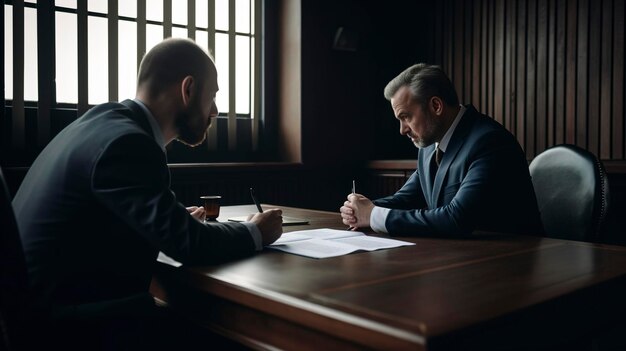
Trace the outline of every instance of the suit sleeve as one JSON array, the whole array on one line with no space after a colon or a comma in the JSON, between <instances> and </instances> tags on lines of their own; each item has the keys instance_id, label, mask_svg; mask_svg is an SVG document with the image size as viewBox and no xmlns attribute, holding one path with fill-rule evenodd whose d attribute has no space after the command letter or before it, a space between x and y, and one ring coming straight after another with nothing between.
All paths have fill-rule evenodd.
<instances>
[{"instance_id":1,"label":"suit sleeve","mask_svg":"<svg viewBox=\"0 0 626 351\"><path fill-rule=\"evenodd\" d=\"M393 209L404 209L404 210L425 208L427 206L419 180L418 169L410 177L404 185L394 195L374 200L373 202L376 206Z\"/></svg>"},{"instance_id":2,"label":"suit sleeve","mask_svg":"<svg viewBox=\"0 0 626 351\"><path fill-rule=\"evenodd\" d=\"M446 205L433 209L395 209L390 211L386 221L386 227L391 235L424 235L447 236L461 236L469 234L476 228L477 223L482 223L488 220L487 216L494 215L493 209L498 206L502 206L498 200L501 196L506 196L508 187L515 186L516 172L524 173L519 168L519 154L515 142L502 133L495 131L487 134L480 138L480 142L465 147L472 147L468 159L460 161L467 164L458 166L468 168L464 177L456 189L446 191L456 191L451 201ZM406 191L418 191L421 195L421 190L413 187Z\"/></svg>"},{"instance_id":3,"label":"suit sleeve","mask_svg":"<svg viewBox=\"0 0 626 351\"><path fill-rule=\"evenodd\" d=\"M254 243L250 234L245 226L239 223L218 223L206 225L194 219L177 200L169 188L169 172L163 152L151 137L138 133L125 135L115 140L105 148L95 163L92 172L92 191L97 200L157 249L185 264L206 264L219 262L252 253L254 249Z\"/></svg>"}]
</instances>

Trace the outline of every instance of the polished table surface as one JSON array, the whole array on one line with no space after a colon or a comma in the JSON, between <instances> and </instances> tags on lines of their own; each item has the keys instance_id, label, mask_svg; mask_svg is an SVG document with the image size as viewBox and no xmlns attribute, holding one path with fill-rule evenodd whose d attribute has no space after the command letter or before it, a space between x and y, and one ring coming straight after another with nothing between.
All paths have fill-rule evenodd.
<instances>
[{"instance_id":1,"label":"polished table surface","mask_svg":"<svg viewBox=\"0 0 626 351\"><path fill-rule=\"evenodd\" d=\"M334 258L313 259L267 249L253 256L217 266L175 268L160 264L151 289L154 295L198 323L253 348L262 349L405 349L418 350L478 348L482 349L533 348L541 342L549 345L567 342L580 335L590 335L624 320L626 300L626 248L536 237L493 233L477 233L466 239L415 238L403 237L399 239L413 242L417 245L370 252L360 252ZM282 207L284 215L308 218L310 225L284 227L285 231L320 228L346 229L337 213ZM219 219L256 212L253 205L223 207Z\"/></svg>"}]
</instances>

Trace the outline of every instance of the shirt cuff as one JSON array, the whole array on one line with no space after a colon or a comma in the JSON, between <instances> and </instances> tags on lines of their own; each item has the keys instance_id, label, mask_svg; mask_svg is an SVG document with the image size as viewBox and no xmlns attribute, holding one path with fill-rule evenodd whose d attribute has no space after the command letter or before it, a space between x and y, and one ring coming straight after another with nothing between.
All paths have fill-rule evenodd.
<instances>
[{"instance_id":1,"label":"shirt cuff","mask_svg":"<svg viewBox=\"0 0 626 351\"><path fill-rule=\"evenodd\" d=\"M376 233L387 234L388 232L385 225L387 217L391 209L375 206L372 211L370 217L370 226Z\"/></svg>"},{"instance_id":2,"label":"shirt cuff","mask_svg":"<svg viewBox=\"0 0 626 351\"><path fill-rule=\"evenodd\" d=\"M262 236L260 231L256 225L257 224L255 224L251 222L242 222L247 228L254 242L256 251L260 251L263 249L262 244Z\"/></svg>"}]
</instances>

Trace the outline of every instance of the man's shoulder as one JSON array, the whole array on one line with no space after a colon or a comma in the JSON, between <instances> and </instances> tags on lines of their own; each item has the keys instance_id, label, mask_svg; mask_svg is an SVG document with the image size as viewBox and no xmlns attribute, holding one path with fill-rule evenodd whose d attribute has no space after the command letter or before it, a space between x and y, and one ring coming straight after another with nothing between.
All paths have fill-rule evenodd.
<instances>
[{"instance_id":1,"label":"man's shoulder","mask_svg":"<svg viewBox=\"0 0 626 351\"><path fill-rule=\"evenodd\" d=\"M152 136L133 119L132 111L122 104L118 103L106 103L93 107L82 116L69 125L52 140L44 151L48 154L62 154L69 159L87 161L92 162L114 145L130 145L134 143L144 145L155 144L155 149L159 148ZM128 152L137 149L131 147Z\"/></svg>"},{"instance_id":2,"label":"man's shoulder","mask_svg":"<svg viewBox=\"0 0 626 351\"><path fill-rule=\"evenodd\" d=\"M468 118L463 128L465 130L462 134L463 149L469 150L480 150L484 148L491 148L496 147L503 149L517 150L521 148L515 136L501 124L490 116L483 114L472 108L469 114L463 117Z\"/></svg>"},{"instance_id":3,"label":"man's shoulder","mask_svg":"<svg viewBox=\"0 0 626 351\"><path fill-rule=\"evenodd\" d=\"M100 118L114 120L123 120L127 119L132 115L132 111L126 106L121 103L115 102L109 102L101 104L95 106L89 110L82 116L78 119L85 121L99 121Z\"/></svg>"},{"instance_id":4,"label":"man's shoulder","mask_svg":"<svg viewBox=\"0 0 626 351\"><path fill-rule=\"evenodd\" d=\"M493 118L489 116L478 111L472 107L471 109L468 109L468 113L467 117L471 119L470 128L470 135L472 135L480 137L489 135L496 137L510 137L514 139L514 137L503 125Z\"/></svg>"},{"instance_id":5,"label":"man's shoulder","mask_svg":"<svg viewBox=\"0 0 626 351\"><path fill-rule=\"evenodd\" d=\"M121 135L129 133L134 133L147 134L145 129L137 122L138 116L129 107L121 103L113 102L108 102L96 106L88 111L76 121L77 127L81 125L92 130L97 130L104 136L109 138L115 135Z\"/></svg>"}]
</instances>

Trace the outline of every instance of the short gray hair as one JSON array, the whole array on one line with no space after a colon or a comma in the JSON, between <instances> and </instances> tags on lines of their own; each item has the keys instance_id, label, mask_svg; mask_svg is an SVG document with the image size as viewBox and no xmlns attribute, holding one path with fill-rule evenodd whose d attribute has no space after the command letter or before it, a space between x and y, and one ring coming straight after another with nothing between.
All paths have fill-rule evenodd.
<instances>
[{"instance_id":1,"label":"short gray hair","mask_svg":"<svg viewBox=\"0 0 626 351\"><path fill-rule=\"evenodd\" d=\"M384 95L386 99L390 101L397 91L404 86L408 86L413 96L413 99L420 104L427 102L431 97L436 96L440 97L446 105L455 106L459 104L458 97L454 86L448 77L443 71L440 66L422 63L418 63L406 69L388 83L384 90Z\"/></svg>"}]
</instances>

